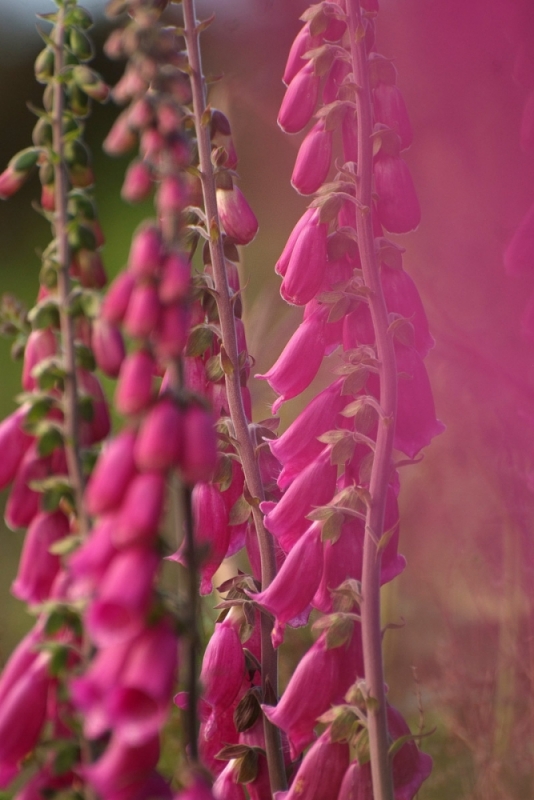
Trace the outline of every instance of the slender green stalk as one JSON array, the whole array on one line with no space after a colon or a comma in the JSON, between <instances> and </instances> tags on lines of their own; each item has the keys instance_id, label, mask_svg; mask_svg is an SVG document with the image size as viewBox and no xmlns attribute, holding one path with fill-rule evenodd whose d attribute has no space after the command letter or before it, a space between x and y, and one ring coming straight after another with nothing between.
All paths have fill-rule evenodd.
<instances>
[{"instance_id":1,"label":"slender green stalk","mask_svg":"<svg viewBox=\"0 0 534 800\"><path fill-rule=\"evenodd\" d=\"M70 278L69 274L70 254L67 231L68 220L67 213L68 183L64 159L63 123L64 105L64 90L61 78L64 65L65 9L62 5L59 9L55 31L55 73L53 113L52 127L53 131L55 198L55 216L54 225L59 266L58 281L61 339L66 373L63 404L65 439L65 449L69 475L74 491L79 529L82 534L86 534L90 528L83 501L84 481L80 455L78 393L76 373L76 360L74 344L74 329L72 316L68 312L70 289Z\"/></svg>"},{"instance_id":2,"label":"slender green stalk","mask_svg":"<svg viewBox=\"0 0 534 800\"><path fill-rule=\"evenodd\" d=\"M359 0L347 0L347 12L353 73L357 88L356 103L357 107L358 155L356 182L356 196L358 203L356 214L358 242L365 284L371 289L369 304L376 340L380 380L380 403L383 414L379 417L376 445L370 481L370 501L366 516L362 578L362 636L365 678L368 694L373 699L368 708L368 723L374 800L394 800L391 766L388 751L388 737L382 654L380 607L380 551L377 545L384 532L385 507L391 471L392 455L397 396L397 376L395 355L392 338L388 332L388 316L382 289L375 248L371 214L372 200L373 153L371 135L373 128L368 62Z\"/></svg>"},{"instance_id":3,"label":"slender green stalk","mask_svg":"<svg viewBox=\"0 0 534 800\"><path fill-rule=\"evenodd\" d=\"M240 382L237 341L232 307L226 271L222 240L220 236L210 236L210 247L223 345L232 367L231 371L226 374L226 387L231 417L234 425L238 452L241 460L248 489L252 496L264 500L264 490L243 404ZM194 0L183 0L185 38L191 72L191 81L203 195L209 230L214 226L220 230L213 168L211 161L211 145L209 128L203 121L206 104L205 82L203 77ZM279 731L264 719L267 756L272 792L286 789L286 782ZM277 654L272 645L270 636L272 624L265 615L261 615L262 665L262 680L264 692L273 690L277 694L278 682ZM263 518L258 508L253 508L253 516L260 548L262 569L262 589L266 588L276 575L276 564L273 539L263 525Z\"/></svg>"}]
</instances>

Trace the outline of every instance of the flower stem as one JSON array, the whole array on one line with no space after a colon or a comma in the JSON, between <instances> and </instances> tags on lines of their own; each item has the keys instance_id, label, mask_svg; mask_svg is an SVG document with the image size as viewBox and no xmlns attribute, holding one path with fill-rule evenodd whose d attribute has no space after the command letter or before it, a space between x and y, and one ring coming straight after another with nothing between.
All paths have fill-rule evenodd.
<instances>
[{"instance_id":1,"label":"flower stem","mask_svg":"<svg viewBox=\"0 0 534 800\"><path fill-rule=\"evenodd\" d=\"M83 501L84 481L80 455L78 393L76 371L76 360L74 344L74 328L72 316L68 312L70 289L70 278L69 274L70 256L67 228L68 223L67 210L68 180L65 167L63 134L64 90L61 76L64 65L65 9L62 5L58 10L57 23L55 29L55 77L53 101L53 144L55 159L54 173L55 191L55 213L54 228L57 241L59 306L61 337L65 368L64 409L65 450L69 475L74 491L79 529L83 536L89 531L89 524Z\"/></svg>"},{"instance_id":2,"label":"flower stem","mask_svg":"<svg viewBox=\"0 0 534 800\"><path fill-rule=\"evenodd\" d=\"M211 233L212 226L220 232L214 175L211 159L211 145L209 127L203 121L206 104L205 82L203 77L194 0L183 0L183 6L185 37L190 67L194 114L197 136L203 196L210 234L210 247L223 345L232 368L225 376L230 413L234 425L238 451L241 461L248 489L253 498L264 500L264 491L258 464L242 400L236 331L226 271L222 237ZM286 789L286 782L279 731L264 718L267 758L272 792ZM264 692L278 692L278 673L277 654L272 645L270 636L272 624L265 615L261 615L262 665L262 683ZM276 573L276 565L274 545L271 535L265 530L262 513L254 506L253 515L261 555L262 591L271 583Z\"/></svg>"},{"instance_id":3,"label":"flower stem","mask_svg":"<svg viewBox=\"0 0 534 800\"><path fill-rule=\"evenodd\" d=\"M368 61L359 0L347 0L347 14L354 79L357 86L356 100L357 110L358 156L356 180L356 223L360 255L365 284L372 290L368 301L375 333L380 375L380 403L383 413L379 418L376 445L370 480L370 500L366 516L362 578L362 635L366 688L373 701L368 708L368 727L374 800L394 800L391 766L388 751L389 747L382 656L382 645L380 611L380 550L377 545L383 535L385 510L391 467L397 396L397 376L395 355L392 338L388 332L388 316L381 284L375 248L371 214L372 200L373 155L371 137L373 126Z\"/></svg>"}]
</instances>

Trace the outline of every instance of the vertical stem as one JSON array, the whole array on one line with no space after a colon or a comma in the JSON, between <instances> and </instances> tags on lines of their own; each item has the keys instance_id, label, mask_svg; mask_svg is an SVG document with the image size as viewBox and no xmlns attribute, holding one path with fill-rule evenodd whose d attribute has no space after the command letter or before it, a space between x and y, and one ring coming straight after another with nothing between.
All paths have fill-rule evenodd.
<instances>
[{"instance_id":1,"label":"vertical stem","mask_svg":"<svg viewBox=\"0 0 534 800\"><path fill-rule=\"evenodd\" d=\"M252 496L264 500L264 490L243 404L241 392L237 342L233 312L227 278L222 239L210 237L210 247L223 345L233 368L225 377L230 413L234 425L238 449L248 489ZM194 0L183 0L185 37L191 73L191 81L203 195L209 231L213 222L220 229L214 175L211 159L211 145L209 129L201 120L206 107L206 94L202 68ZM279 731L264 718L267 757L272 792L286 789L286 782ZM278 673L277 654L272 645L270 636L272 624L263 613L261 619L262 663L262 683L264 693L278 689ZM271 535L264 527L262 513L254 507L253 514L261 554L262 584L263 590L271 583L276 574L276 565L274 545Z\"/></svg>"},{"instance_id":2,"label":"vertical stem","mask_svg":"<svg viewBox=\"0 0 534 800\"><path fill-rule=\"evenodd\" d=\"M364 545L362 579L362 634L366 687L373 701L368 708L368 723L374 800L393 800L394 795L390 760L388 756L388 734L383 670L380 610L380 552L377 545L383 533L385 508L390 477L397 395L397 381L396 362L392 338L388 333L388 316L382 289L375 249L371 214L372 196L373 157L371 136L373 124L368 62L359 0L347 0L347 13L350 38L350 50L357 92L356 99L357 111L358 157L356 181L356 197L359 204L356 210L357 234L365 284L372 290L368 300L375 333L380 373L380 404L384 415L379 418L376 446L370 481L370 502L367 512Z\"/></svg>"},{"instance_id":3,"label":"vertical stem","mask_svg":"<svg viewBox=\"0 0 534 800\"><path fill-rule=\"evenodd\" d=\"M63 405L65 437L65 449L69 475L74 490L79 529L82 534L87 534L89 527L88 520L83 501L84 480L80 458L78 394L77 386L73 320L68 311L70 288L70 278L69 274L70 256L67 232L67 205L68 183L64 160L63 124L64 102L64 92L61 75L64 66L65 8L60 6L55 31L55 75L52 124L53 130L53 144L55 159L54 175L55 187L55 220L54 225L59 263L58 280L61 339L66 373Z\"/></svg>"},{"instance_id":4,"label":"vertical stem","mask_svg":"<svg viewBox=\"0 0 534 800\"><path fill-rule=\"evenodd\" d=\"M199 723L198 716L198 689L197 676L198 672L199 636L198 626L199 604L198 598L199 588L197 557L194 538L194 525L191 490L186 486L180 486L184 519L186 555L188 568L186 573L187 619L187 679L186 683L188 695L187 718L187 736L190 760L194 766L199 763L198 740ZM160 222L164 240L169 247L178 244L179 226L176 214L170 212L162 215ZM183 387L183 369L181 359L177 359L168 365L169 385L177 397ZM169 173L173 170L171 164L167 163L166 167Z\"/></svg>"}]
</instances>

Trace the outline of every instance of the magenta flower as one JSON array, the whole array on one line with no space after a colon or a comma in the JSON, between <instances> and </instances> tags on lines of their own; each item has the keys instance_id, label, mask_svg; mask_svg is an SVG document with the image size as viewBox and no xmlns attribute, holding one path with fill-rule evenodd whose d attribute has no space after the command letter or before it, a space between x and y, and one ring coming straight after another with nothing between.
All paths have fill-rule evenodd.
<instances>
[{"instance_id":1,"label":"magenta flower","mask_svg":"<svg viewBox=\"0 0 534 800\"><path fill-rule=\"evenodd\" d=\"M325 349L325 328L328 311L324 308L319 310L301 323L282 352L277 361L269 371L262 375L256 375L257 378L267 380L269 384L280 396L271 407L274 414L285 401L296 396L306 389L316 375L322 362Z\"/></svg>"},{"instance_id":2,"label":"magenta flower","mask_svg":"<svg viewBox=\"0 0 534 800\"><path fill-rule=\"evenodd\" d=\"M145 409L151 402L153 395L152 385L155 366L153 359L148 351L140 350L127 356L122 365L119 376L115 397L116 406L120 413L126 415L136 414Z\"/></svg>"},{"instance_id":3,"label":"magenta flower","mask_svg":"<svg viewBox=\"0 0 534 800\"><path fill-rule=\"evenodd\" d=\"M405 161L401 157L389 155L380 150L374 162L374 171L376 190L378 195L377 212L379 220L386 230L392 233L405 233L415 230L420 223L421 215L419 203L411 175Z\"/></svg>"},{"instance_id":4,"label":"magenta flower","mask_svg":"<svg viewBox=\"0 0 534 800\"><path fill-rule=\"evenodd\" d=\"M126 354L124 342L119 328L101 317L93 322L91 338L91 345L98 367L109 377L114 378L118 376Z\"/></svg>"},{"instance_id":5,"label":"magenta flower","mask_svg":"<svg viewBox=\"0 0 534 800\"><path fill-rule=\"evenodd\" d=\"M140 202L148 197L152 189L152 176L151 171L146 162L139 160L135 160L129 166L127 170L121 191L121 197L126 201L132 203Z\"/></svg>"},{"instance_id":6,"label":"magenta flower","mask_svg":"<svg viewBox=\"0 0 534 800\"><path fill-rule=\"evenodd\" d=\"M113 324L121 323L125 315L135 283L135 279L132 273L128 271L122 271L115 279L110 286L103 301L101 313L102 318Z\"/></svg>"},{"instance_id":7,"label":"magenta flower","mask_svg":"<svg viewBox=\"0 0 534 800\"><path fill-rule=\"evenodd\" d=\"M281 499L276 505L268 502L263 503L261 507L266 513L264 520L265 526L276 538L284 551L289 552L309 526L309 521L305 517L314 507L327 504L332 498L335 492L337 476L337 466L330 464L330 449L328 448L297 477L283 495Z\"/></svg>"},{"instance_id":8,"label":"magenta flower","mask_svg":"<svg viewBox=\"0 0 534 800\"><path fill-rule=\"evenodd\" d=\"M35 440L23 455L16 473L11 491L6 504L5 515L6 524L13 529L28 527L32 520L38 512L40 507L40 500L42 495L30 488L30 482L44 479L52 472L51 465L51 457L38 457L37 446Z\"/></svg>"},{"instance_id":9,"label":"magenta flower","mask_svg":"<svg viewBox=\"0 0 534 800\"><path fill-rule=\"evenodd\" d=\"M400 149L403 150L411 146L413 138L413 132L403 96L400 90L395 84L384 83L380 82L375 88L373 94L375 121L386 125L397 133L400 139Z\"/></svg>"},{"instance_id":10,"label":"magenta flower","mask_svg":"<svg viewBox=\"0 0 534 800\"><path fill-rule=\"evenodd\" d=\"M165 495L165 475L160 472L148 472L135 476L131 481L126 492L123 503L115 519L115 528L112 534L112 542L117 548L129 547L133 545L149 545L153 544L157 536L160 521L163 511Z\"/></svg>"},{"instance_id":11,"label":"magenta flower","mask_svg":"<svg viewBox=\"0 0 534 800\"><path fill-rule=\"evenodd\" d=\"M119 734L114 733L103 755L96 761L83 769L83 777L95 788L102 800L136 800L142 793L145 786L150 780L158 762L160 752L159 737L155 736L139 745L133 746L123 740Z\"/></svg>"},{"instance_id":12,"label":"magenta flower","mask_svg":"<svg viewBox=\"0 0 534 800\"><path fill-rule=\"evenodd\" d=\"M22 426L28 410L27 407L22 406L3 420L0 424L0 451L2 455L0 462L0 489L4 488L14 480L26 452L33 441L32 437L25 433Z\"/></svg>"},{"instance_id":13,"label":"magenta flower","mask_svg":"<svg viewBox=\"0 0 534 800\"><path fill-rule=\"evenodd\" d=\"M217 463L217 438L214 426L214 420L212 414L203 407L193 404L186 409L184 416L184 440L183 451L180 465L183 479L186 483L193 484L200 482L206 482L212 479Z\"/></svg>"},{"instance_id":14,"label":"magenta flower","mask_svg":"<svg viewBox=\"0 0 534 800\"><path fill-rule=\"evenodd\" d=\"M299 72L307 63L303 56L309 51L317 47L321 44L321 40L320 36L311 36L309 23L307 23L300 29L291 46L283 76L283 82L288 86Z\"/></svg>"},{"instance_id":15,"label":"magenta flower","mask_svg":"<svg viewBox=\"0 0 534 800\"><path fill-rule=\"evenodd\" d=\"M162 275L159 287L159 293L160 299L163 304L171 304L186 298L190 287L190 264L184 256L177 252L172 252L165 258L162 270Z\"/></svg>"},{"instance_id":16,"label":"magenta flower","mask_svg":"<svg viewBox=\"0 0 534 800\"><path fill-rule=\"evenodd\" d=\"M107 699L108 714L116 734L131 745L139 745L156 735L165 723L170 702L177 664L177 639L166 619L153 626L146 628L137 639L130 643L127 656L117 680L111 687Z\"/></svg>"},{"instance_id":17,"label":"magenta flower","mask_svg":"<svg viewBox=\"0 0 534 800\"><path fill-rule=\"evenodd\" d=\"M155 347L158 358L164 363L171 359L177 358L181 356L186 343L190 325L190 312L188 307L184 304L175 303L171 305L163 306L160 313L158 323L154 333Z\"/></svg>"},{"instance_id":18,"label":"magenta flower","mask_svg":"<svg viewBox=\"0 0 534 800\"><path fill-rule=\"evenodd\" d=\"M203 687L203 698L217 711L224 711L233 703L241 687L245 673L245 661L239 634L228 616L224 621L215 625L214 632L208 644L204 655L200 677L200 681Z\"/></svg>"},{"instance_id":19,"label":"magenta flower","mask_svg":"<svg viewBox=\"0 0 534 800\"><path fill-rule=\"evenodd\" d=\"M258 222L256 217L241 191L236 185L231 190L223 189L217 189L217 202L220 219L225 232L228 236L232 237L237 244L242 245L249 244L256 236L258 229Z\"/></svg>"},{"instance_id":20,"label":"magenta flower","mask_svg":"<svg viewBox=\"0 0 534 800\"><path fill-rule=\"evenodd\" d=\"M349 745L344 742L330 742L330 731L326 730L313 745L305 756L284 800L322 800L326 798L336 798L350 759Z\"/></svg>"},{"instance_id":21,"label":"magenta flower","mask_svg":"<svg viewBox=\"0 0 534 800\"><path fill-rule=\"evenodd\" d=\"M25 391L33 391L38 384L32 374L33 369L44 359L56 354L57 350L57 345L56 338L52 329L48 328L35 330L31 332L28 338L24 354L23 370L22 375L22 385Z\"/></svg>"},{"instance_id":22,"label":"magenta flower","mask_svg":"<svg viewBox=\"0 0 534 800\"><path fill-rule=\"evenodd\" d=\"M145 417L140 428L135 446L135 460L138 468L145 471L160 470L165 470L178 463L183 450L184 428L184 416L179 408L171 398L165 397L155 404Z\"/></svg>"},{"instance_id":23,"label":"magenta flower","mask_svg":"<svg viewBox=\"0 0 534 800\"><path fill-rule=\"evenodd\" d=\"M319 585L323 570L323 545L321 539L321 527L319 523L313 523L291 550L280 570L266 590L255 595L248 595L275 616L276 622L272 636L275 648L282 643L285 625L304 611L311 601Z\"/></svg>"},{"instance_id":24,"label":"magenta flower","mask_svg":"<svg viewBox=\"0 0 534 800\"><path fill-rule=\"evenodd\" d=\"M86 619L87 628L92 639L99 647L105 647L131 639L140 633L144 626L146 617L152 598L153 583L159 560L157 553L144 547L137 546L128 548L114 556L100 583L96 599L89 608Z\"/></svg>"},{"instance_id":25,"label":"magenta flower","mask_svg":"<svg viewBox=\"0 0 534 800\"><path fill-rule=\"evenodd\" d=\"M244 786L237 782L236 760L233 759L228 762L223 770L218 776L213 786L213 794L216 800L245 800L245 795Z\"/></svg>"},{"instance_id":26,"label":"magenta flower","mask_svg":"<svg viewBox=\"0 0 534 800\"><path fill-rule=\"evenodd\" d=\"M327 226L318 222L318 213L310 218L309 224L303 227L294 245L280 290L282 296L288 303L296 305L304 305L316 295L324 280L327 262Z\"/></svg>"},{"instance_id":27,"label":"magenta flower","mask_svg":"<svg viewBox=\"0 0 534 800\"><path fill-rule=\"evenodd\" d=\"M0 788L5 789L20 771L21 762L35 747L46 717L48 695L52 680L48 671L50 654L43 652L35 655L25 670L16 676L12 673L10 683L2 694L2 701L0 707Z\"/></svg>"},{"instance_id":28,"label":"magenta flower","mask_svg":"<svg viewBox=\"0 0 534 800\"><path fill-rule=\"evenodd\" d=\"M89 514L98 515L117 508L121 503L127 488L136 472L134 459L135 433L131 430L126 429L109 442L102 451L87 486L85 494L85 500Z\"/></svg>"},{"instance_id":29,"label":"magenta flower","mask_svg":"<svg viewBox=\"0 0 534 800\"><path fill-rule=\"evenodd\" d=\"M308 62L302 67L289 84L283 99L278 117L278 123L283 130L288 133L298 133L305 127L310 120L314 112L318 97L320 78L314 74L314 66L312 62Z\"/></svg>"},{"instance_id":30,"label":"magenta flower","mask_svg":"<svg viewBox=\"0 0 534 800\"><path fill-rule=\"evenodd\" d=\"M285 276L294 247L300 234L309 223L315 217L317 213L315 209L307 209L293 229L289 237L282 253L275 266L275 272L281 276Z\"/></svg>"},{"instance_id":31,"label":"magenta flower","mask_svg":"<svg viewBox=\"0 0 534 800\"><path fill-rule=\"evenodd\" d=\"M81 547L72 554L69 559L69 571L74 579L70 594L75 598L85 597L96 589L104 575L108 566L117 553L117 548L113 545L112 534L115 530L116 524L115 515L109 515L101 518Z\"/></svg>"},{"instance_id":32,"label":"magenta flower","mask_svg":"<svg viewBox=\"0 0 534 800\"><path fill-rule=\"evenodd\" d=\"M124 320L124 326L126 331L130 336L140 338L147 338L153 331L156 327L160 318L161 306L156 285L149 283L143 283L135 286L132 292Z\"/></svg>"},{"instance_id":33,"label":"magenta flower","mask_svg":"<svg viewBox=\"0 0 534 800\"><path fill-rule=\"evenodd\" d=\"M68 519L60 510L52 513L40 513L33 520L28 530L25 538L17 576L11 589L13 595L30 604L42 603L48 598L55 579L61 567L60 557L49 552L51 545L68 535L70 528Z\"/></svg>"},{"instance_id":34,"label":"magenta flower","mask_svg":"<svg viewBox=\"0 0 534 800\"><path fill-rule=\"evenodd\" d=\"M291 182L294 188L302 195L310 195L315 193L326 180L331 165L333 131L325 129L325 122L321 120L310 129L300 147L292 175Z\"/></svg>"},{"instance_id":35,"label":"magenta flower","mask_svg":"<svg viewBox=\"0 0 534 800\"><path fill-rule=\"evenodd\" d=\"M387 309L408 319L414 327L414 346L423 359L434 345L434 340L430 332L427 317L417 288L413 280L407 272L402 269L389 268L383 264L381 268L382 283Z\"/></svg>"}]
</instances>

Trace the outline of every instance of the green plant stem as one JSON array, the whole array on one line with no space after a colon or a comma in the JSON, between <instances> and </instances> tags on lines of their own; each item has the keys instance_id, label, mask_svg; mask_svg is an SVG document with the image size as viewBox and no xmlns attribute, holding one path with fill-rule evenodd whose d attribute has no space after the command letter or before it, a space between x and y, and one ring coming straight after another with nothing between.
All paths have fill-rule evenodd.
<instances>
[{"instance_id":1,"label":"green plant stem","mask_svg":"<svg viewBox=\"0 0 534 800\"><path fill-rule=\"evenodd\" d=\"M230 413L234 426L238 449L248 489L253 498L264 500L264 491L258 464L242 400L237 342L233 311L226 271L222 238L211 233L212 224L220 232L214 175L211 159L211 145L209 127L203 123L203 115L206 109L206 92L202 68L194 0L182 0L185 36L191 74L191 81L203 195L210 236L210 247L223 345L232 367L225 377ZM286 781L279 730L264 718L267 758L272 792L286 789ZM263 613L261 617L262 665L262 683L264 694L278 691L278 673L277 654L272 645L271 636L272 623ZM271 583L276 574L276 563L273 539L263 524L263 517L258 507L253 507L253 515L261 556L262 586L263 590Z\"/></svg>"},{"instance_id":2,"label":"green plant stem","mask_svg":"<svg viewBox=\"0 0 534 800\"><path fill-rule=\"evenodd\" d=\"M65 369L63 406L66 456L69 475L74 491L79 529L82 535L88 534L89 522L83 503L84 481L80 455L78 391L76 372L76 358L74 344L74 328L72 316L68 312L70 292L70 250L68 240L68 219L67 212L68 182L64 159L63 122L64 106L64 90L61 78L64 66L65 8L60 6L55 29L55 77L53 101L53 146L55 158L54 172L55 190L55 207L54 228L57 241L58 267L58 288L61 338Z\"/></svg>"},{"instance_id":3,"label":"green plant stem","mask_svg":"<svg viewBox=\"0 0 534 800\"><path fill-rule=\"evenodd\" d=\"M347 0L347 13L350 42L350 51L356 88L358 151L356 182L356 222L359 248L365 284L371 289L369 304L375 334L379 365L381 414L378 420L377 437L369 488L370 500L366 516L362 576L362 638L366 689L372 701L368 708L368 727L374 800L394 800L391 764L388 754L389 745L383 669L380 609L380 569L381 555L378 544L384 532L384 516L391 471L397 397L397 377L395 353L392 338L388 331L388 315L381 285L378 261L376 255L371 215L373 164L372 139L373 124L368 62L359 0Z\"/></svg>"}]
</instances>

